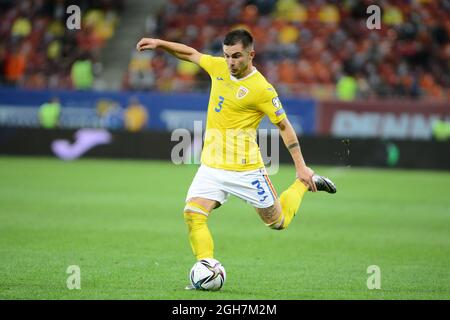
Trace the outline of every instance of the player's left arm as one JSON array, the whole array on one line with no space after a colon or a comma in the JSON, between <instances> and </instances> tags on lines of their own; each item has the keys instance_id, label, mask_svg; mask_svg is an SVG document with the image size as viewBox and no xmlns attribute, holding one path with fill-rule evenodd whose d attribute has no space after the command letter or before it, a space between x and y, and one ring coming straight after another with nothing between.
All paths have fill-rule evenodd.
<instances>
[{"instance_id":1,"label":"player's left arm","mask_svg":"<svg viewBox=\"0 0 450 320\"><path fill-rule=\"evenodd\" d=\"M300 144L295 131L287 117L286 117L275 125L280 129L280 134L285 144L291 155L294 162L297 174L298 179L308 186L310 190L314 192L317 191L315 184L312 179L314 172L312 169L307 166L304 160L301 149Z\"/></svg>"},{"instance_id":2,"label":"player's left arm","mask_svg":"<svg viewBox=\"0 0 450 320\"><path fill-rule=\"evenodd\" d=\"M313 178L314 171L307 166L306 165L303 157L298 139L295 131L288 119L277 93L275 89L270 84L264 88L260 95L260 100L258 104L258 108L269 117L270 121L278 127L282 138L291 155L294 162L298 179L304 183L313 192L317 191Z\"/></svg>"}]
</instances>

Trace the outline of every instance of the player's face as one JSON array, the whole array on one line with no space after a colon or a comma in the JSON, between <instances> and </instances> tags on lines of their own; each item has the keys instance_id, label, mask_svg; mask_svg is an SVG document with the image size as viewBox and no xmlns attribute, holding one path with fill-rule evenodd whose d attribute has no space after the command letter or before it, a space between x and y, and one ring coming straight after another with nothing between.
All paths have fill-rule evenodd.
<instances>
[{"instance_id":1,"label":"player's face","mask_svg":"<svg viewBox=\"0 0 450 320\"><path fill-rule=\"evenodd\" d=\"M252 66L252 60L255 54L251 47L247 48L243 48L242 43L238 42L237 44L229 46L225 45L223 47L224 56L228 65L228 68L231 74L232 75L237 78L241 78L245 76L251 72Z\"/></svg>"}]
</instances>

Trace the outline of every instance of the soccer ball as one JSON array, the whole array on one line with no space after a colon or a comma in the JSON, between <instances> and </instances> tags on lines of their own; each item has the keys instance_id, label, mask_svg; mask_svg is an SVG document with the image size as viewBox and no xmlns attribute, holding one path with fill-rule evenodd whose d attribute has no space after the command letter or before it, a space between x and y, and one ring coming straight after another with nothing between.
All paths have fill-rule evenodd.
<instances>
[{"instance_id":1,"label":"soccer ball","mask_svg":"<svg viewBox=\"0 0 450 320\"><path fill-rule=\"evenodd\" d=\"M226 273L224 268L221 263L217 260L212 258L206 258L196 262L192 268L190 272L190 280L192 285L198 290L204 290L215 291L220 290L225 282L226 278Z\"/></svg>"}]
</instances>

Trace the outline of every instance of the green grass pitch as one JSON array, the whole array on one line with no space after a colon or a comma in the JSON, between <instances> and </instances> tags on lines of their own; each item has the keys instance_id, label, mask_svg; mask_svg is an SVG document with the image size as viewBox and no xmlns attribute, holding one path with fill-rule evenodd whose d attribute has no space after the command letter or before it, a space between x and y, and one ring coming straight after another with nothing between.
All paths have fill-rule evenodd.
<instances>
[{"instance_id":1,"label":"green grass pitch","mask_svg":"<svg viewBox=\"0 0 450 320\"><path fill-rule=\"evenodd\" d=\"M215 255L225 266L228 280L220 292L201 292L185 291L189 270L194 261L187 237L187 230L182 217L185 195L196 170L194 165L177 166L167 162L143 161L84 160L65 162L48 158L0 157L0 299L351 299L450 299L450 172L386 170L321 167L312 166L316 171L333 179L339 189L335 196L324 193L307 194L297 215L287 231L276 231L266 228L253 209L239 199L232 198L210 216L209 225L215 241ZM295 173L292 166L282 166L279 172L271 177L278 194L291 184ZM81 272L81 290L69 290L65 284L69 275L66 271L69 265L79 265ZM378 265L381 272L381 289L369 290L367 267Z\"/></svg>"}]
</instances>

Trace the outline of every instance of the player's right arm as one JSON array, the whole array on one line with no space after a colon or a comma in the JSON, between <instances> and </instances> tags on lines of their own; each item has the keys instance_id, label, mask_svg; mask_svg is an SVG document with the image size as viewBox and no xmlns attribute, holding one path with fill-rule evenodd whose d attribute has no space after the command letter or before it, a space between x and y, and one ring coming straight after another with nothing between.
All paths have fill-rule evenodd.
<instances>
[{"instance_id":1,"label":"player's right arm","mask_svg":"<svg viewBox=\"0 0 450 320\"><path fill-rule=\"evenodd\" d=\"M316 192L317 188L313 180L314 171L306 165L303 157L298 139L295 131L287 117L275 124L280 130L280 134L287 148L290 153L295 165L296 170L298 179L308 186L311 191Z\"/></svg>"},{"instance_id":2,"label":"player's right arm","mask_svg":"<svg viewBox=\"0 0 450 320\"><path fill-rule=\"evenodd\" d=\"M174 56L179 59L199 64L202 54L195 49L186 45L179 43L167 41L159 39L149 38L142 38L138 43L136 47L137 51L150 50L155 50L156 48L160 48L166 51Z\"/></svg>"}]
</instances>

